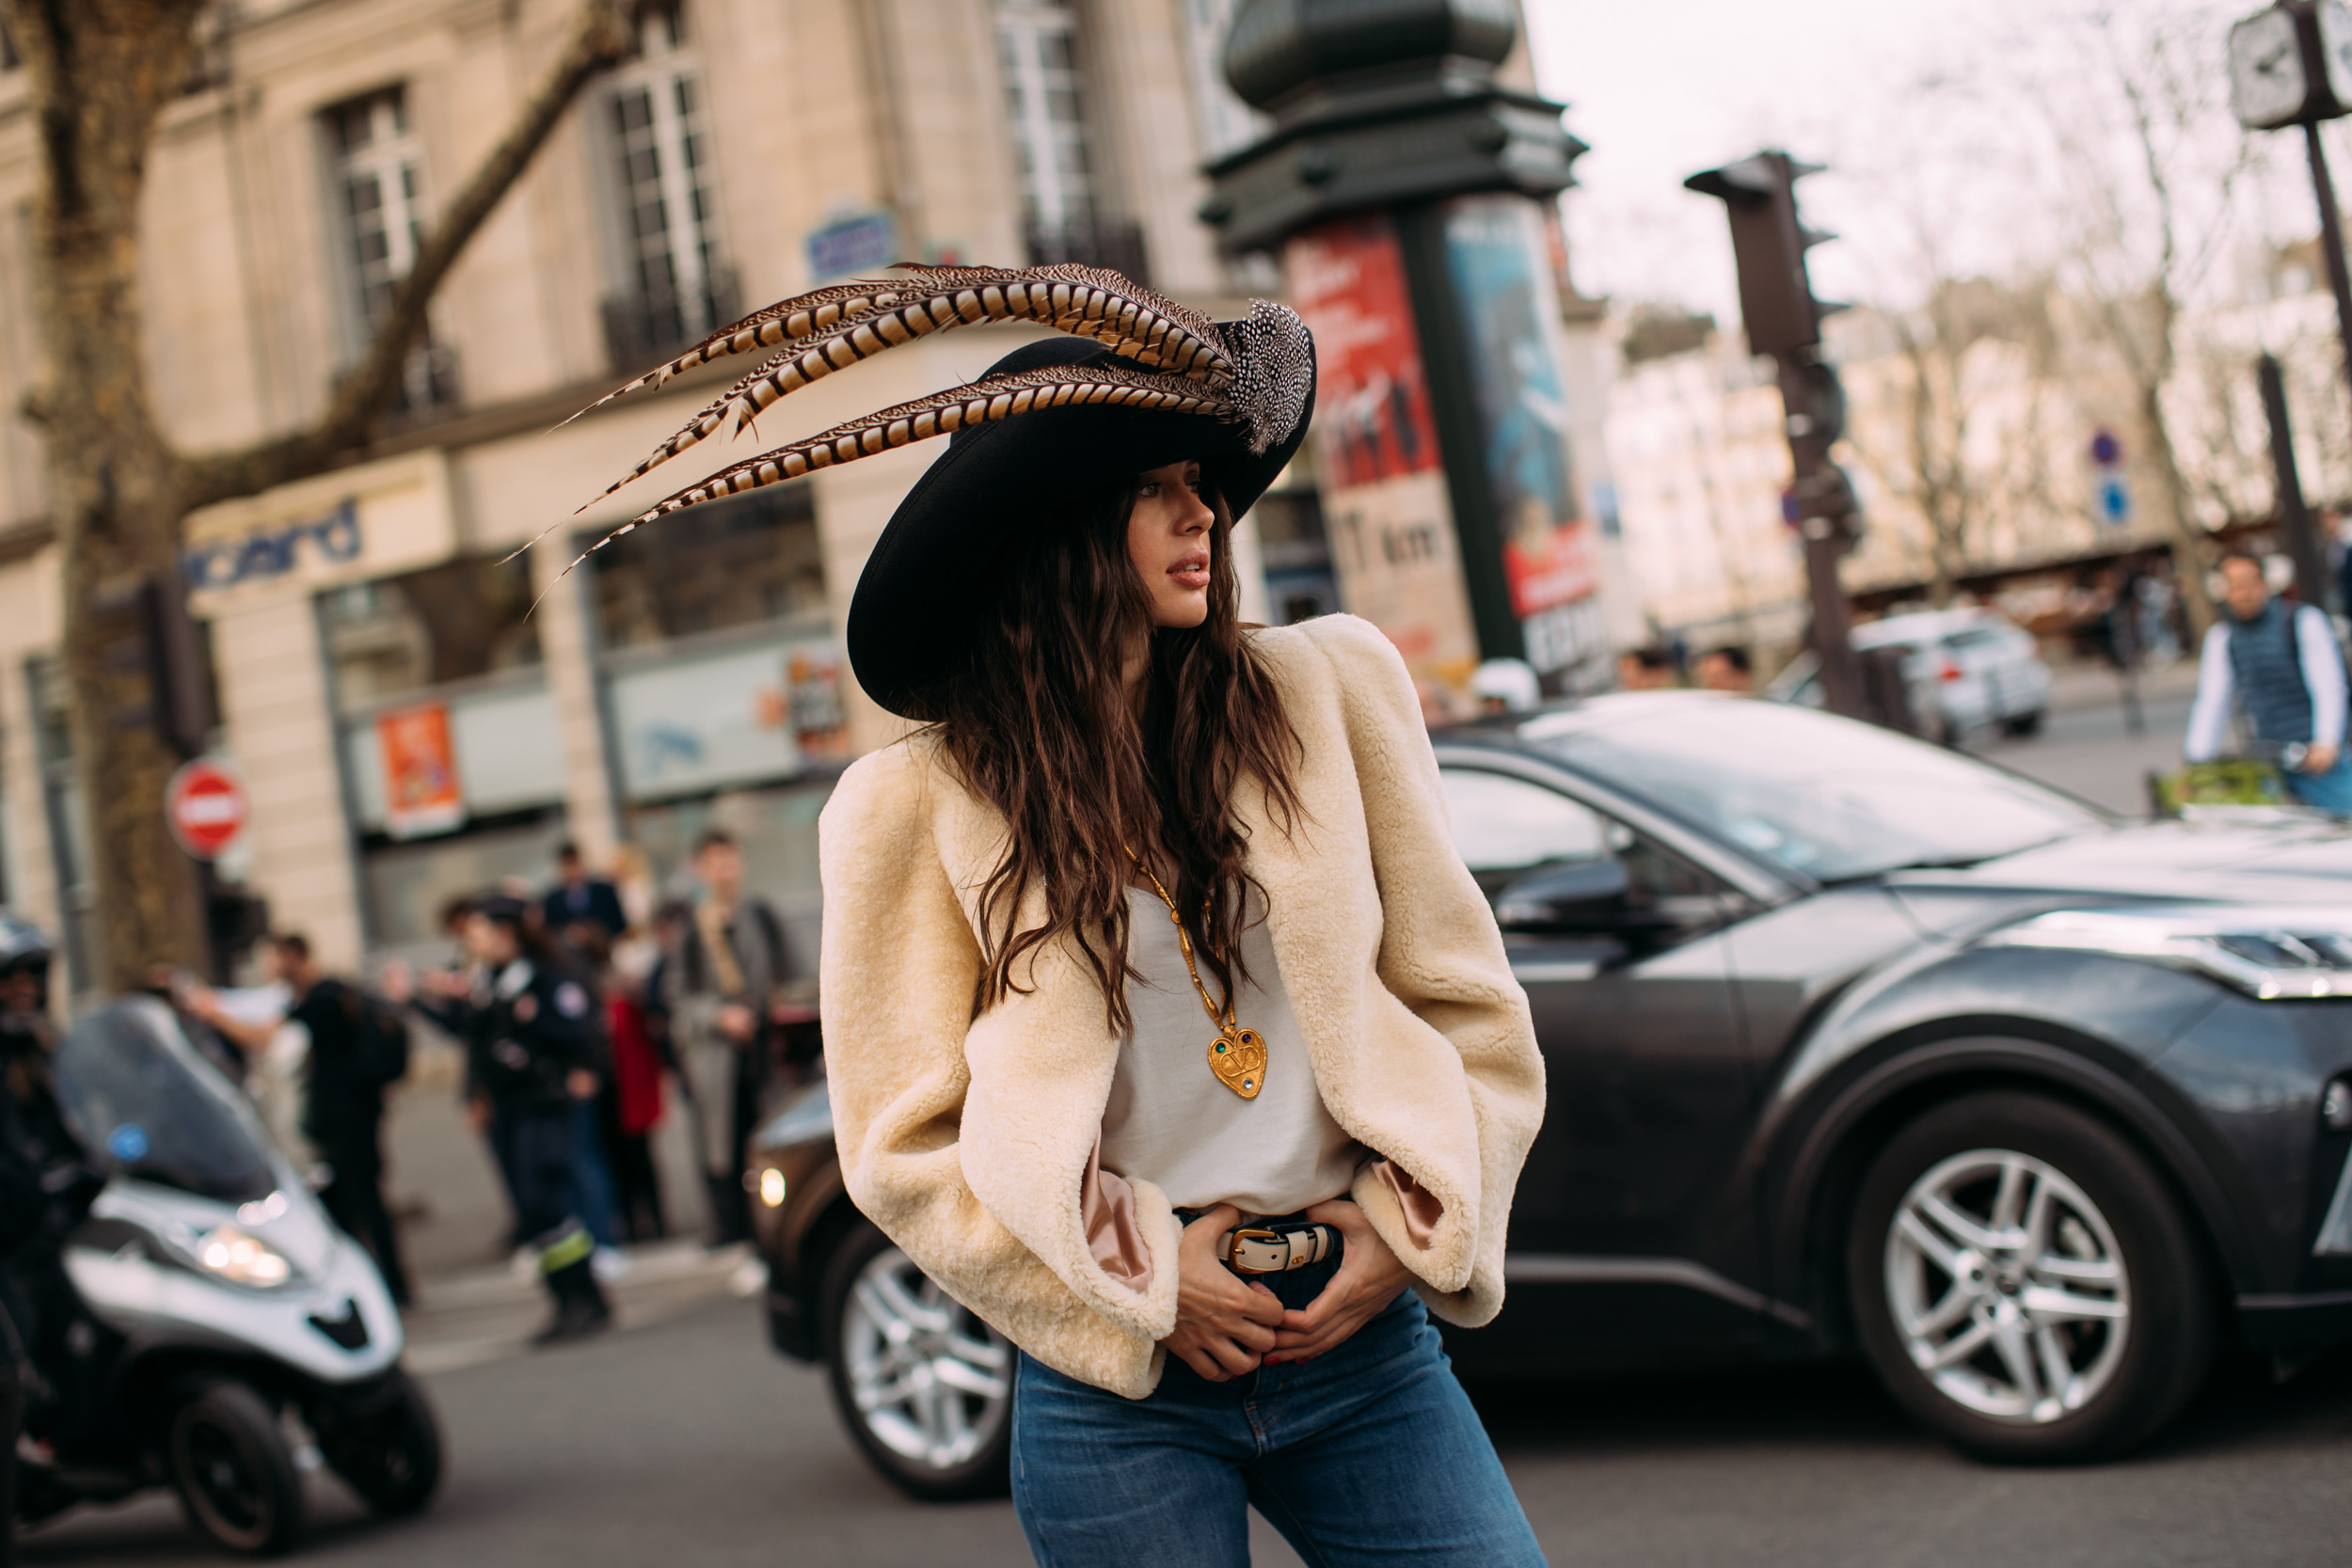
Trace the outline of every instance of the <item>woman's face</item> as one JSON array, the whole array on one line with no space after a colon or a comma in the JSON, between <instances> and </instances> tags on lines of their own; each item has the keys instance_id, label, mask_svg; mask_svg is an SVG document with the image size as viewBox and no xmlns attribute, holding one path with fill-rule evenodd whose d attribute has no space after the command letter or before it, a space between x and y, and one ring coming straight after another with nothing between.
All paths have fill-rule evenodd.
<instances>
[{"instance_id":1,"label":"woman's face","mask_svg":"<svg viewBox=\"0 0 2352 1568\"><path fill-rule=\"evenodd\" d=\"M1128 530L1129 554L1149 598L1153 626L1184 629L1200 626L1207 619L1213 562L1211 551L1214 515L1200 493L1201 471L1198 462L1180 462L1142 473Z\"/></svg>"}]
</instances>

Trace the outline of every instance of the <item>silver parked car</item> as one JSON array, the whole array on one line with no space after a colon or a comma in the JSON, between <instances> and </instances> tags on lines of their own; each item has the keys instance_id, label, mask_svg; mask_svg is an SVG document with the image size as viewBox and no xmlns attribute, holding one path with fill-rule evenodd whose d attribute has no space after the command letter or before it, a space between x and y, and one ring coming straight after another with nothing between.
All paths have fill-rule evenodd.
<instances>
[{"instance_id":1,"label":"silver parked car","mask_svg":"<svg viewBox=\"0 0 2352 1568\"><path fill-rule=\"evenodd\" d=\"M1851 641L1858 651L1899 646L1906 651L1904 669L1914 713L1924 734L1951 745L1974 730L1998 725L2011 735L2029 736L2040 728L2047 709L2052 676L2031 635L1994 611L1973 608L1897 615L1855 626ZM1764 691L1770 699L1816 707L1823 705L1817 658L1809 651L1791 663Z\"/></svg>"}]
</instances>

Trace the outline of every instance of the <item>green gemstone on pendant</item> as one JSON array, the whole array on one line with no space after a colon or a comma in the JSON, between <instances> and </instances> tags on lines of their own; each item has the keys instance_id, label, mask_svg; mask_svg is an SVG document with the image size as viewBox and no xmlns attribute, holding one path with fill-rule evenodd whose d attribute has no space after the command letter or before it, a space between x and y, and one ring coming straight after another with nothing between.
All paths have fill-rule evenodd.
<instances>
[{"instance_id":1,"label":"green gemstone on pendant","mask_svg":"<svg viewBox=\"0 0 2352 1568\"><path fill-rule=\"evenodd\" d=\"M1215 1046L1216 1051L1219 1053L1225 1053L1227 1050L1226 1044L1221 1041Z\"/></svg>"}]
</instances>

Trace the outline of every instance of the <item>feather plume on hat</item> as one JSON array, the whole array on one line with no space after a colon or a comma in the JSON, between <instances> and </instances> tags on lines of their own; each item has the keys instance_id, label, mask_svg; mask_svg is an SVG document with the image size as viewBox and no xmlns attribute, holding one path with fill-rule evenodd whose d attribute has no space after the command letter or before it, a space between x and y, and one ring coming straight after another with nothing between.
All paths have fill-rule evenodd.
<instances>
[{"instance_id":1,"label":"feather plume on hat","mask_svg":"<svg viewBox=\"0 0 2352 1568\"><path fill-rule=\"evenodd\" d=\"M1232 426L1250 452L1263 454L1295 433L1312 387L1312 346L1303 322L1283 305L1259 299L1243 320L1219 325L1111 271L1069 263L1014 269L900 263L906 277L835 284L781 301L711 335L694 347L615 389L581 414L722 357L771 348L777 351L699 410L689 422L595 499L600 500L716 433L731 417L736 434L791 391L904 343L968 325L1026 321L1104 344L1112 357L998 374L898 404L740 461L663 499L602 536L569 565L659 516L925 439L1050 408L1097 404L1199 415Z\"/></svg>"}]
</instances>

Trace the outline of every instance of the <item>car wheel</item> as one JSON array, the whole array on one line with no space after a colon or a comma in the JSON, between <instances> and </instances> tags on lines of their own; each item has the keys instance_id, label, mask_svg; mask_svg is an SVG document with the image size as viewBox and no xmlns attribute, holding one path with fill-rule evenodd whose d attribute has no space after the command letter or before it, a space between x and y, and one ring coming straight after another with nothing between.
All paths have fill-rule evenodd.
<instances>
[{"instance_id":1,"label":"car wheel","mask_svg":"<svg viewBox=\"0 0 2352 1568\"><path fill-rule=\"evenodd\" d=\"M875 1227L863 1222L846 1237L828 1266L820 1300L820 1334L835 1406L861 1449L884 1475L913 1496L930 1500L1002 1496L1008 1491L1015 1351L1007 1340L943 1291Z\"/></svg>"},{"instance_id":2,"label":"car wheel","mask_svg":"<svg viewBox=\"0 0 2352 1568\"><path fill-rule=\"evenodd\" d=\"M2004 727L2009 735L2019 737L2030 736L2038 734L2042 728L2045 718L2045 710L2034 710L2029 712L2010 717L2004 721Z\"/></svg>"},{"instance_id":3,"label":"car wheel","mask_svg":"<svg viewBox=\"0 0 2352 1568\"><path fill-rule=\"evenodd\" d=\"M224 1547L251 1556L274 1555L290 1549L302 1533L304 1508L300 1479L275 1408L242 1382L219 1381L201 1386L173 1410L166 1433L165 1450L170 1480L179 1493L191 1523Z\"/></svg>"},{"instance_id":4,"label":"car wheel","mask_svg":"<svg viewBox=\"0 0 2352 1568\"><path fill-rule=\"evenodd\" d=\"M1861 1343L1882 1382L1916 1418L1979 1458L2015 1462L2080 1460L2113 1453L2146 1439L2174 1417L2202 1385L2217 1326L2212 1282L2197 1238L2149 1161L2111 1127L2072 1107L2026 1092L1977 1093L1938 1106L1901 1130L1877 1158L1863 1181L1846 1250L1849 1289Z\"/></svg>"}]
</instances>

